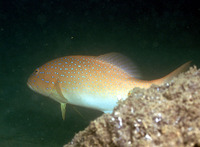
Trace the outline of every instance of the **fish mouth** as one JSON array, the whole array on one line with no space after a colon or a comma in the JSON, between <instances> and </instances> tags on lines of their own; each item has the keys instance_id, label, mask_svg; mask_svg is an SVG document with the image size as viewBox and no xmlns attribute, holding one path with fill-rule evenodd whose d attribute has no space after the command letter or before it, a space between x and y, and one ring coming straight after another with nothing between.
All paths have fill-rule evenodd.
<instances>
[{"instance_id":1,"label":"fish mouth","mask_svg":"<svg viewBox=\"0 0 200 147\"><path fill-rule=\"evenodd\" d=\"M27 85L31 90L35 91L31 85L30 84L28 80Z\"/></svg>"}]
</instances>

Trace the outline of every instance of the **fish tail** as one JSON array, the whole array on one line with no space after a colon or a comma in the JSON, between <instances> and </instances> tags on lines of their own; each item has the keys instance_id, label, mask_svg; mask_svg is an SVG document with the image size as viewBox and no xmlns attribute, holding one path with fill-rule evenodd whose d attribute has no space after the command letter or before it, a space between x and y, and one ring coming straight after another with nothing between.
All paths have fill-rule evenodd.
<instances>
[{"instance_id":1,"label":"fish tail","mask_svg":"<svg viewBox=\"0 0 200 147\"><path fill-rule=\"evenodd\" d=\"M175 77L179 74L185 71L189 68L191 61L190 61L188 62L187 62L179 67L175 70L170 73L162 78L155 80L154 80L151 82L157 85L160 85L164 83L170 82L173 78L174 77Z\"/></svg>"}]
</instances>

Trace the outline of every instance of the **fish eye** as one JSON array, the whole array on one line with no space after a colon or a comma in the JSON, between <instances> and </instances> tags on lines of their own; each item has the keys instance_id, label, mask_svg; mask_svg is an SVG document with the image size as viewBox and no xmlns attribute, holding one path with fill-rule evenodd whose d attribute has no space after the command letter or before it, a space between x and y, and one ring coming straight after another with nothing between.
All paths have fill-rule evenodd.
<instances>
[{"instance_id":1,"label":"fish eye","mask_svg":"<svg viewBox=\"0 0 200 147\"><path fill-rule=\"evenodd\" d=\"M35 73L36 75L39 73L39 69L37 69L34 71L34 75Z\"/></svg>"}]
</instances>

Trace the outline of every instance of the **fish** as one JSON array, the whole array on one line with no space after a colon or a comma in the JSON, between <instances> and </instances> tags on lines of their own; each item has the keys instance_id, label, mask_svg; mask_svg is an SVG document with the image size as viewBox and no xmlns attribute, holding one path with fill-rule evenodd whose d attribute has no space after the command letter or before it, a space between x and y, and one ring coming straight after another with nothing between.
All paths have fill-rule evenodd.
<instances>
[{"instance_id":1,"label":"fish","mask_svg":"<svg viewBox=\"0 0 200 147\"><path fill-rule=\"evenodd\" d=\"M140 75L136 67L131 60L122 54L113 52L98 56L87 56L77 55L61 57L48 62L41 66L35 69L28 79L27 84L30 89L36 92L52 99L60 103L61 107L62 117L63 121L65 118L66 104L70 104L89 108L94 109L101 111L105 113L111 113L117 104L119 100L124 100L128 97L129 91L136 87L145 88L149 88L153 84L160 85L167 82L171 81L173 77L184 71L189 67L190 61L184 64L166 76L162 78L148 81L139 79Z\"/></svg>"}]
</instances>

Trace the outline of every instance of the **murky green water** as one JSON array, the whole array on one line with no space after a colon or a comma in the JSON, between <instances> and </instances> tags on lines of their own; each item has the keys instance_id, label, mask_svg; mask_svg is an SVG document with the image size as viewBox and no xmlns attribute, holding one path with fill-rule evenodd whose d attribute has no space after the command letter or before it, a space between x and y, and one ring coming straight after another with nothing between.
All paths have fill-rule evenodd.
<instances>
[{"instance_id":1,"label":"murky green water","mask_svg":"<svg viewBox=\"0 0 200 147\"><path fill-rule=\"evenodd\" d=\"M143 79L149 79L158 78L165 75L180 65L190 60L193 60L193 64L200 65L200 17L198 8L190 2L184 1L180 3L173 4L164 2L160 4L147 1L140 2L138 1L117 2L96 0L87 2L79 1L74 2L66 1L51 1L47 2L31 1L23 1L1 2L0 9L0 114L0 146L35 146L39 147L52 146L52 147L61 146L71 140L74 134L85 128L94 119L103 113L84 108L76 107L84 117L83 119L71 106L67 106L66 120L62 122L59 104L50 99L35 93L28 88L26 84L27 79L34 69L48 61L57 57L80 54L85 55L98 55L110 52L119 52L131 58L138 66L141 72Z\"/></svg>"}]
</instances>

